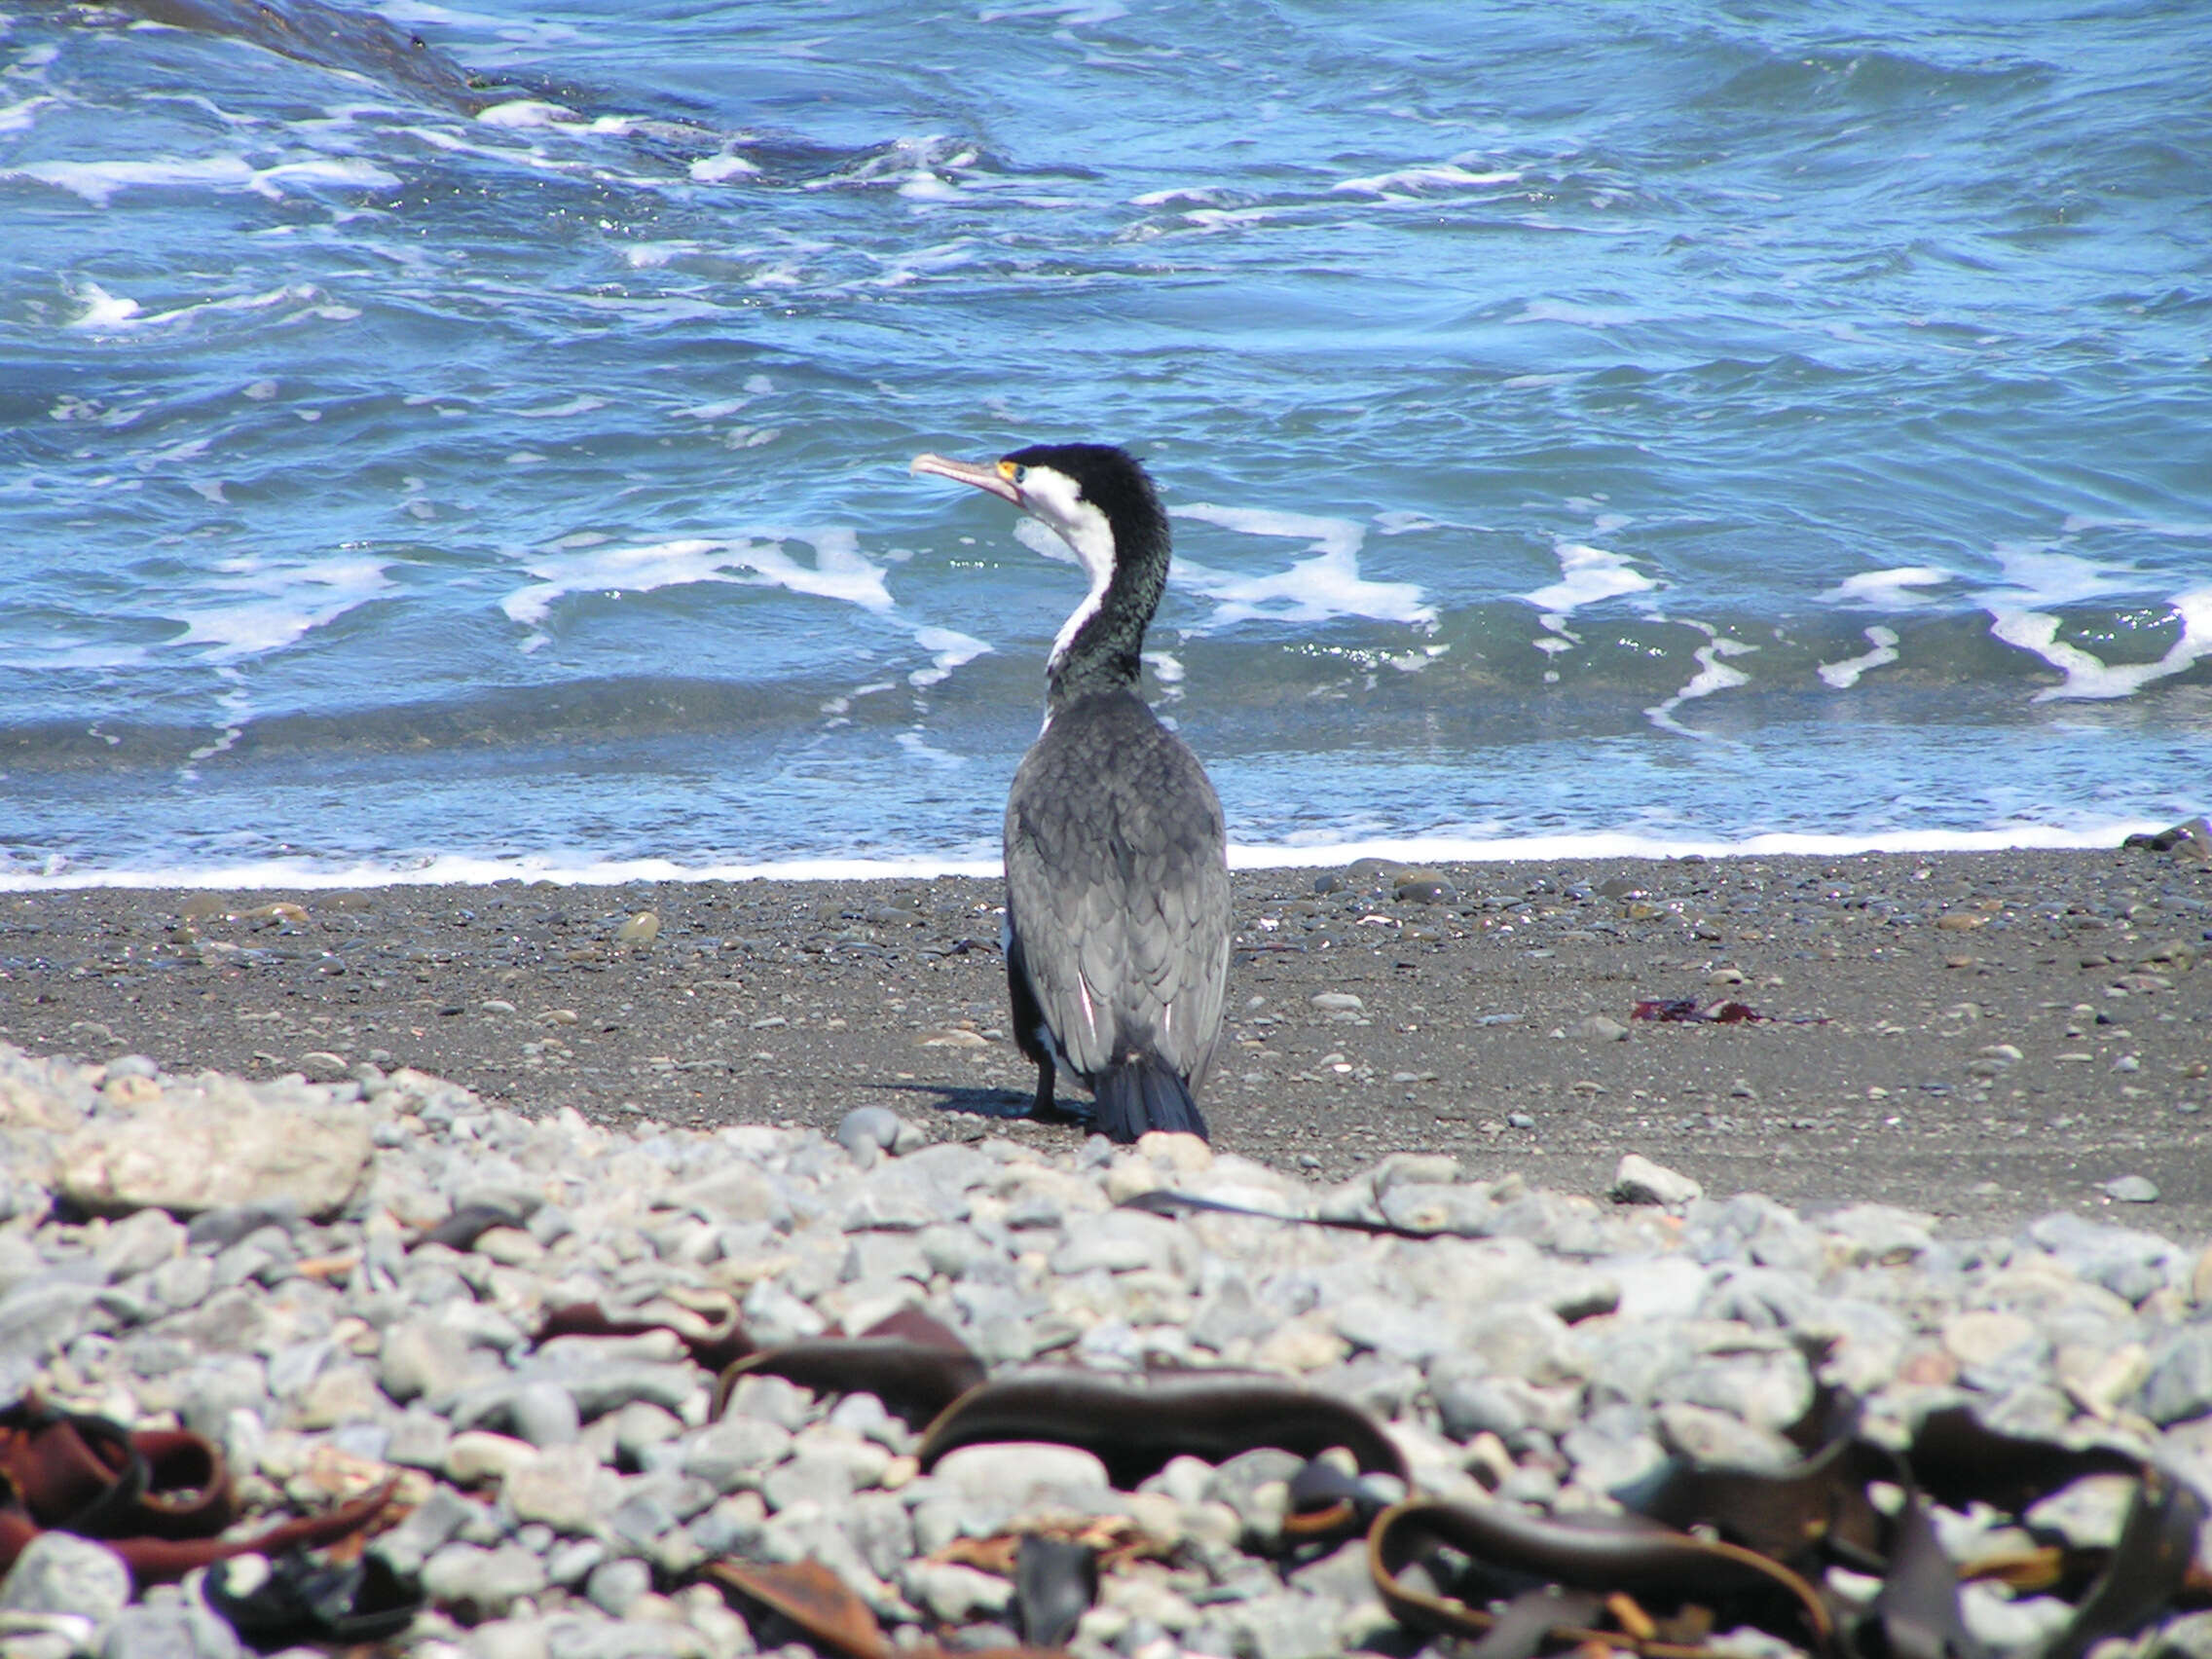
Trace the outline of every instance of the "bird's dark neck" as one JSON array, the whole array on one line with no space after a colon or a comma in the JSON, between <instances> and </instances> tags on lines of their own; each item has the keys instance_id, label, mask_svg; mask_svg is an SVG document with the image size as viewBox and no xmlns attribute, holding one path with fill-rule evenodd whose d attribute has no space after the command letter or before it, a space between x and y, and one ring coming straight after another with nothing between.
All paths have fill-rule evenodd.
<instances>
[{"instance_id":1,"label":"bird's dark neck","mask_svg":"<svg viewBox=\"0 0 2212 1659\"><path fill-rule=\"evenodd\" d=\"M1054 653L1048 667L1048 719L1081 697L1103 691L1136 689L1141 674L1141 654L1146 632L1163 593L1170 555L1168 533L1164 522L1115 523L1112 571L1103 589L1070 619L1074 630Z\"/></svg>"}]
</instances>

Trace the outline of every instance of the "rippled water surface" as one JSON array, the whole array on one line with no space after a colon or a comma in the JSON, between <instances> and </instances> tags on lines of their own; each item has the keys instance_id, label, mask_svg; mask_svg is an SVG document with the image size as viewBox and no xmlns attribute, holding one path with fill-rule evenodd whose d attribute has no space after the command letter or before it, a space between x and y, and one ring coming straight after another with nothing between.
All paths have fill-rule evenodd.
<instances>
[{"instance_id":1,"label":"rippled water surface","mask_svg":"<svg viewBox=\"0 0 2212 1659\"><path fill-rule=\"evenodd\" d=\"M471 869L994 859L1003 789L1039 718L1043 654L1083 581L1001 504L904 471L918 449L987 456L1031 440L1111 438L1146 455L1175 519L1178 570L1153 638L1154 692L1210 764L1240 845L1283 853L1380 837L1494 845L1614 834L1660 846L1791 834L1867 841L2095 839L2212 806L2212 104L2203 92L2212 12L2195 4L1753 6L1083 4L957 9L500 0L350 9L297 0L133 0L9 12L0 30L0 880Z\"/></svg>"}]
</instances>

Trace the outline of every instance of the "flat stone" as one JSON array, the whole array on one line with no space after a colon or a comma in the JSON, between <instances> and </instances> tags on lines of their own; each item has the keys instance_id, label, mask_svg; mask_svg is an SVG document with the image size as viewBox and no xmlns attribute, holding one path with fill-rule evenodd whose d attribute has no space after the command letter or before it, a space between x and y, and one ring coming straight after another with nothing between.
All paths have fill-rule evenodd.
<instances>
[{"instance_id":1,"label":"flat stone","mask_svg":"<svg viewBox=\"0 0 2212 1659\"><path fill-rule=\"evenodd\" d=\"M585 1593L588 1600L610 1616L618 1619L627 1617L637 1603L652 1591L651 1569L647 1564L635 1558L619 1558L603 1562L589 1572Z\"/></svg>"},{"instance_id":2,"label":"flat stone","mask_svg":"<svg viewBox=\"0 0 2212 1659\"><path fill-rule=\"evenodd\" d=\"M1051 1260L1051 1272L1064 1277L1098 1269L1119 1272L1144 1269L1166 1270L1174 1265L1188 1238L1171 1220L1135 1211L1114 1211L1088 1218L1069 1228L1065 1238Z\"/></svg>"},{"instance_id":3,"label":"flat stone","mask_svg":"<svg viewBox=\"0 0 2212 1659\"><path fill-rule=\"evenodd\" d=\"M1423 1363L1438 1352L1453 1339L1450 1326L1431 1311L1414 1308L1379 1295L1349 1298L1337 1309L1335 1326L1338 1334L1356 1348L1371 1349L1388 1358Z\"/></svg>"},{"instance_id":4,"label":"flat stone","mask_svg":"<svg viewBox=\"0 0 2212 1659\"><path fill-rule=\"evenodd\" d=\"M787 1457L793 1440L790 1429L759 1416L732 1414L687 1440L678 1466L724 1493L757 1485L760 1477Z\"/></svg>"},{"instance_id":5,"label":"flat stone","mask_svg":"<svg viewBox=\"0 0 2212 1659\"><path fill-rule=\"evenodd\" d=\"M424 1565L421 1573L424 1589L439 1604L456 1610L472 1621L499 1616L522 1597L535 1597L545 1589L548 1581L543 1561L520 1544L506 1544L491 1550L457 1541L440 1548Z\"/></svg>"},{"instance_id":6,"label":"flat stone","mask_svg":"<svg viewBox=\"0 0 2212 1659\"><path fill-rule=\"evenodd\" d=\"M245 1659L250 1650L243 1644L232 1626L198 1597L182 1597L162 1604L134 1605L124 1609L108 1630L101 1659Z\"/></svg>"},{"instance_id":7,"label":"flat stone","mask_svg":"<svg viewBox=\"0 0 2212 1659\"><path fill-rule=\"evenodd\" d=\"M296 1104L275 1105L233 1079L212 1084L173 1085L161 1098L129 1117L94 1119L60 1147L60 1189L71 1201L93 1214L116 1215L155 1206L175 1215L193 1215L222 1206L286 1200L311 1220L331 1220L351 1200L364 1178L372 1149L366 1109L306 1094Z\"/></svg>"},{"instance_id":8,"label":"flat stone","mask_svg":"<svg viewBox=\"0 0 2212 1659\"><path fill-rule=\"evenodd\" d=\"M1411 1181L1393 1185L1379 1195L1375 1206L1381 1219L1420 1234L1442 1234L1472 1237L1488 1236L1494 1229L1499 1209L1489 1187L1481 1184L1438 1184Z\"/></svg>"},{"instance_id":9,"label":"flat stone","mask_svg":"<svg viewBox=\"0 0 2212 1659\"><path fill-rule=\"evenodd\" d=\"M565 1534L588 1533L619 1499L621 1480L582 1444L569 1444L534 1452L507 1467L500 1493L520 1522L540 1522Z\"/></svg>"},{"instance_id":10,"label":"flat stone","mask_svg":"<svg viewBox=\"0 0 2212 1659\"><path fill-rule=\"evenodd\" d=\"M835 1133L837 1142L858 1158L866 1147L888 1153L897 1141L901 1125L899 1116L887 1107L864 1106L849 1111L840 1121Z\"/></svg>"},{"instance_id":11,"label":"flat stone","mask_svg":"<svg viewBox=\"0 0 2212 1659\"><path fill-rule=\"evenodd\" d=\"M129 1571L121 1559L104 1545L57 1530L38 1533L27 1542L0 1584L0 1612L81 1614L103 1626L113 1620L132 1598Z\"/></svg>"},{"instance_id":12,"label":"flat stone","mask_svg":"<svg viewBox=\"0 0 2212 1659\"><path fill-rule=\"evenodd\" d=\"M2015 1312L1977 1309L1953 1315L1942 1323L1940 1336L1944 1348L1964 1366L1991 1365L2022 1349L2041 1346L2043 1339L2035 1323Z\"/></svg>"},{"instance_id":13,"label":"flat stone","mask_svg":"<svg viewBox=\"0 0 2212 1659\"><path fill-rule=\"evenodd\" d=\"M456 1392L471 1383L501 1373L497 1357L482 1350L448 1318L433 1313L399 1324L387 1332L379 1355L379 1383L393 1400L405 1403L426 1395L433 1399Z\"/></svg>"},{"instance_id":14,"label":"flat stone","mask_svg":"<svg viewBox=\"0 0 2212 1659\"><path fill-rule=\"evenodd\" d=\"M1702 1184L1689 1177L1659 1165L1638 1154L1629 1153L1620 1160L1611 1190L1612 1197L1619 1202L1676 1207L1685 1205L1703 1196Z\"/></svg>"},{"instance_id":15,"label":"flat stone","mask_svg":"<svg viewBox=\"0 0 2212 1659\"><path fill-rule=\"evenodd\" d=\"M580 1431L580 1417L574 1400L568 1390L548 1381L524 1382L514 1389L506 1408L507 1425L516 1436L540 1450L574 1443Z\"/></svg>"},{"instance_id":16,"label":"flat stone","mask_svg":"<svg viewBox=\"0 0 2212 1659\"><path fill-rule=\"evenodd\" d=\"M412 1577L430 1554L452 1539L477 1513L477 1506L445 1486L438 1486L396 1526L377 1535L368 1546L400 1574Z\"/></svg>"},{"instance_id":17,"label":"flat stone","mask_svg":"<svg viewBox=\"0 0 2212 1659\"><path fill-rule=\"evenodd\" d=\"M2195 1419L2212 1412L2212 1324L2199 1323L2182 1328L2155 1348L2138 1399L2142 1414L2160 1426Z\"/></svg>"},{"instance_id":18,"label":"flat stone","mask_svg":"<svg viewBox=\"0 0 2212 1659\"><path fill-rule=\"evenodd\" d=\"M1455 1350L1484 1364L1492 1374L1546 1384L1580 1380L1585 1368L1567 1325L1547 1308L1531 1303L1504 1303L1485 1307L1464 1316L1456 1333Z\"/></svg>"},{"instance_id":19,"label":"flat stone","mask_svg":"<svg viewBox=\"0 0 2212 1659\"><path fill-rule=\"evenodd\" d=\"M1802 1459L1798 1449L1782 1434L1746 1423L1729 1412L1675 1400L1661 1405L1655 1414L1662 1443L1674 1454L1704 1465L1776 1473L1794 1467Z\"/></svg>"},{"instance_id":20,"label":"flat stone","mask_svg":"<svg viewBox=\"0 0 2212 1659\"><path fill-rule=\"evenodd\" d=\"M1232 1604L1226 1612L1239 1651L1253 1659L1333 1659L1344 1650L1337 1628L1346 1609L1346 1604L1331 1598L1290 1592Z\"/></svg>"},{"instance_id":21,"label":"flat stone","mask_svg":"<svg viewBox=\"0 0 2212 1659\"><path fill-rule=\"evenodd\" d=\"M916 1562L902 1574L901 1583L908 1597L947 1623L964 1625L979 1615L991 1616L1005 1611L1013 1602L1014 1586L1006 1577L961 1565Z\"/></svg>"},{"instance_id":22,"label":"flat stone","mask_svg":"<svg viewBox=\"0 0 2212 1659\"><path fill-rule=\"evenodd\" d=\"M517 1470L531 1466L541 1455L528 1442L477 1429L455 1434L448 1443L445 1469L449 1478L463 1487L505 1480Z\"/></svg>"},{"instance_id":23,"label":"flat stone","mask_svg":"<svg viewBox=\"0 0 2212 1659\"><path fill-rule=\"evenodd\" d=\"M1041 1498L1079 1493L1088 1501L1110 1489L1105 1466L1095 1455L1077 1448L1044 1443L1006 1442L959 1447L938 1461L933 1476L946 1487L967 1496L1001 1499L1019 1505Z\"/></svg>"},{"instance_id":24,"label":"flat stone","mask_svg":"<svg viewBox=\"0 0 2212 1659\"><path fill-rule=\"evenodd\" d=\"M1225 1277L1212 1294L1201 1303L1187 1328L1191 1341L1219 1354L1235 1343L1256 1341L1276 1328L1280 1315L1256 1304L1248 1281L1241 1274Z\"/></svg>"}]
</instances>

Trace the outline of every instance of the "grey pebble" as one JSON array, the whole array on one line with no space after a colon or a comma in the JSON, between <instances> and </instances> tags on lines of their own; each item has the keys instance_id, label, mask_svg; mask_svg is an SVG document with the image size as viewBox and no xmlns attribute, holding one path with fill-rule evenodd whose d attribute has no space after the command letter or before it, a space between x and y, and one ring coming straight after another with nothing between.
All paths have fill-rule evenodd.
<instances>
[{"instance_id":1,"label":"grey pebble","mask_svg":"<svg viewBox=\"0 0 2212 1659\"><path fill-rule=\"evenodd\" d=\"M537 1595L549 1583L545 1564L535 1554L515 1543L489 1549L458 1541L439 1548L424 1564L420 1574L424 1590L441 1604L457 1608L471 1622L503 1614L518 1599Z\"/></svg>"},{"instance_id":2,"label":"grey pebble","mask_svg":"<svg viewBox=\"0 0 2212 1659\"><path fill-rule=\"evenodd\" d=\"M120 1557L103 1545L63 1531L49 1530L30 1538L0 1584L0 1612L78 1614L92 1620L102 1629L120 1614L130 1600L130 1575Z\"/></svg>"},{"instance_id":3,"label":"grey pebble","mask_svg":"<svg viewBox=\"0 0 2212 1659\"><path fill-rule=\"evenodd\" d=\"M228 1623L196 1595L175 1595L125 1608L108 1629L101 1659L245 1659L250 1651Z\"/></svg>"},{"instance_id":4,"label":"grey pebble","mask_svg":"<svg viewBox=\"0 0 2212 1659\"><path fill-rule=\"evenodd\" d=\"M618 1558L602 1562L590 1570L584 1593L591 1603L615 1619L625 1617L640 1599L650 1592L652 1585L651 1569L645 1562L632 1558Z\"/></svg>"},{"instance_id":5,"label":"grey pebble","mask_svg":"<svg viewBox=\"0 0 2212 1659\"><path fill-rule=\"evenodd\" d=\"M1612 1187L1612 1196L1622 1203L1672 1206L1685 1205L1702 1196L1702 1186L1693 1179L1655 1163L1632 1152L1621 1159Z\"/></svg>"},{"instance_id":6,"label":"grey pebble","mask_svg":"<svg viewBox=\"0 0 2212 1659\"><path fill-rule=\"evenodd\" d=\"M1077 1651L1299 1658L1396 1641L1355 1545L1274 1567L1297 1456L1263 1448L1214 1465L1180 1457L1126 1493L1088 1451L1024 1444L964 1446L922 1473L916 1427L869 1393L827 1396L764 1373L742 1376L722 1408L684 1341L738 1313L761 1344L858 1330L907 1308L944 1322L991 1365L1254 1365L1386 1419L1425 1490L1559 1512L1600 1506L1675 1456L1768 1470L1795 1460L1790 1430L1825 1382L1858 1394L1884 1422L1926 1403L1897 1380L1908 1356L1939 1346L1990 1425L2035 1435L2151 1434L2176 1468L2197 1469L2212 1400L2211 1253L2084 1215L2051 1214L2001 1240L1940 1237L1933 1218L1870 1203L1809 1219L1753 1193L1708 1199L1694 1180L1628 1157L1609 1203L1438 1153L1392 1153L1333 1189L1220 1152L1083 1146L1045 1154L1011 1134L939 1143L885 1107L856 1108L832 1136L753 1124L703 1134L652 1123L599 1128L569 1112L529 1120L384 1058L334 1085L193 1082L205 1111L328 1112L365 1125L355 1196L333 1210L242 1191L181 1223L151 1203L84 1227L41 1184L0 1183L0 1405L33 1386L124 1418L166 1412L219 1440L265 1503L333 1458L417 1470L423 1500L370 1546L399 1571L420 1573L439 1608L418 1649L440 1659L731 1659L755 1647L748 1620L694 1572L713 1558L824 1562L858 1591L900 1644L940 1619L1010 1641L1007 1579L927 1555L1046 1516L1135 1517L1176 1545L1175 1567L1136 1567L1086 1617ZM0 1585L11 1654L240 1659L176 1590L131 1594L116 1557L95 1543L46 1533ZM1114 1199L1160 1184L1276 1212L1391 1223L1417 1236L1389 1238L1117 1209ZM60 1124L125 1120L76 1067L0 1048L0 1099L34 1099ZM2088 1480L2043 1500L2034 1524L2090 1548L2110 1545L2126 1484ZM2049 1607L1972 1593L1967 1617L1989 1640L2021 1641L2047 1627ZM581 1305L647 1334L532 1340L544 1309ZM1366 1010L1345 991L1282 1012L1313 1037ZM2170 1618L2154 1642L2212 1659L2212 1619ZM105 1073L128 1095L181 1090L150 1061ZM44 1132L0 1128L11 1167L46 1168ZM1588 1020L1580 1035L1617 1042L1616 1021ZM2125 1176L2103 1196L2150 1202Z\"/></svg>"}]
</instances>

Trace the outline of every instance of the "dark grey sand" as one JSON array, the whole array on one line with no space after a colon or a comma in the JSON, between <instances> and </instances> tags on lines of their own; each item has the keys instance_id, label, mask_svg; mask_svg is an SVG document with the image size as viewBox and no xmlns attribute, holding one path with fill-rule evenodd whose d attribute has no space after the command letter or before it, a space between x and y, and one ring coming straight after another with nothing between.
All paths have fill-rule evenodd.
<instances>
[{"instance_id":1,"label":"dark grey sand","mask_svg":"<svg viewBox=\"0 0 2212 1659\"><path fill-rule=\"evenodd\" d=\"M2212 866L2164 852L2116 851L1489 864L1449 867L1400 892L1395 866L1240 873L1228 1027L1202 1100L1218 1145L1318 1178L1340 1178L1392 1151L1449 1151L1474 1179L1514 1171L1558 1190L1604 1193L1629 1151L1697 1179L1714 1196L1753 1190L1807 1210L1870 1200L1934 1212L1954 1232L1996 1231L2057 1208L2103 1215L2187 1241L2212 1236ZM335 1077L363 1062L435 1072L531 1114L571 1106L597 1120L834 1124L853 1106L885 1104L950 1137L999 1133L1073 1145L1080 1123L1021 1124L1035 1077L1007 1035L995 880L388 887L356 893L78 890L0 897L0 1039L96 1061L138 1051L171 1067ZM1764 1017L1733 1024L1634 1020L1642 999L1737 1000ZM2106 1189L2124 1176L2150 1182L2157 1198L2130 1202ZM1358 997L1356 1010L1315 1006L1329 992Z\"/></svg>"}]
</instances>

